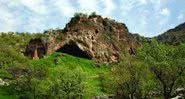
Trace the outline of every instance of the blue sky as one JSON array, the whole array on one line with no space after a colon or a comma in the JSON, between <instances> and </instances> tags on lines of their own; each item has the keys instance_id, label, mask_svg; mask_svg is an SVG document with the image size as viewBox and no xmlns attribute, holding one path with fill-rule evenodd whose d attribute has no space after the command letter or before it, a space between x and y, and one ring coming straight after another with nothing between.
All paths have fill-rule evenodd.
<instances>
[{"instance_id":1,"label":"blue sky","mask_svg":"<svg viewBox=\"0 0 185 99\"><path fill-rule=\"evenodd\" d=\"M6 32L10 31L19 32L42 32L45 30L53 28L64 28L65 24L69 22L70 19L74 14L76 12L90 13L95 11L97 14L114 19L117 21L125 23L129 29L130 32L134 33L138 33L141 35L150 37L158 35L163 32L180 24L181 23L185 22L185 0L0 0L0 32Z\"/></svg>"}]
</instances>

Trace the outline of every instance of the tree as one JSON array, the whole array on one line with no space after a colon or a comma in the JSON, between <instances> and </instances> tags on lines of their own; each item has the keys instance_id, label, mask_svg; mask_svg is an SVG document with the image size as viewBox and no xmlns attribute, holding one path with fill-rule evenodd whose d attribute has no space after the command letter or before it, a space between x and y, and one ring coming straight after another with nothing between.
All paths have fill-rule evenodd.
<instances>
[{"instance_id":1,"label":"tree","mask_svg":"<svg viewBox=\"0 0 185 99\"><path fill-rule=\"evenodd\" d=\"M84 17L88 17L88 15L83 13L75 13L74 16L76 18Z\"/></svg>"},{"instance_id":2,"label":"tree","mask_svg":"<svg viewBox=\"0 0 185 99\"><path fill-rule=\"evenodd\" d=\"M142 98L143 96L143 95L142 91L144 86L143 81L144 83L147 79L147 69L143 63L144 62L139 61L136 59L132 57L128 57L130 58L125 58L118 64L114 66L113 67L111 71L113 76L112 79L113 77L112 81L114 81L110 85L114 87L110 89L114 89L116 93L117 98L120 99L126 98L127 99Z\"/></svg>"},{"instance_id":3,"label":"tree","mask_svg":"<svg viewBox=\"0 0 185 99\"><path fill-rule=\"evenodd\" d=\"M6 86L2 86L4 87L3 90L5 90L8 94L12 93L10 94L15 94L15 90L13 90L11 89L18 88L15 83L16 81L20 80L21 76L22 77L21 75L25 73L26 68L28 60L26 57L25 57L20 53L14 49L10 47L5 46L0 49L0 66L1 64L0 73L0 78L2 78L2 79L7 81L8 83L8 85ZM25 87L27 87L26 85ZM16 86L13 86L14 85Z\"/></svg>"},{"instance_id":4,"label":"tree","mask_svg":"<svg viewBox=\"0 0 185 99\"><path fill-rule=\"evenodd\" d=\"M23 68L25 67L27 62L28 62L28 59L22 55L22 54L18 52L14 49L10 47L2 47L4 48L0 48L0 77L3 78L10 78L10 72L14 78L15 76L18 72L17 70L13 70L16 69L19 65L19 68ZM5 72L6 74L6 75L4 74Z\"/></svg>"},{"instance_id":5,"label":"tree","mask_svg":"<svg viewBox=\"0 0 185 99\"><path fill-rule=\"evenodd\" d=\"M184 57L185 51L185 45L181 45L176 47L164 45L165 44L160 44L155 41L154 41L149 44L145 44L143 48L142 48L137 52L139 52L138 56L142 59L144 60L144 62L148 64L151 72L155 75L155 79L156 83L159 83L160 90L157 91L163 90L162 91L162 92L164 99L168 99L172 97L175 90L179 87L180 87L184 86L184 83L180 82L185 76L184 77L185 67L185 55Z\"/></svg>"},{"instance_id":6,"label":"tree","mask_svg":"<svg viewBox=\"0 0 185 99\"><path fill-rule=\"evenodd\" d=\"M48 75L48 67L41 64L42 65L31 65L27 64L26 67L22 68L19 64L17 67L11 68L11 70L9 72L13 75L17 74L11 79L11 83L10 81L9 86L6 86L7 91L9 94L13 94L17 96L19 98L28 99L47 98L45 97L49 96L48 92L51 84ZM14 71L18 72L19 73L11 72Z\"/></svg>"},{"instance_id":7,"label":"tree","mask_svg":"<svg viewBox=\"0 0 185 99\"><path fill-rule=\"evenodd\" d=\"M55 69L50 67L52 65L49 61L43 62L39 60L40 61L29 60L21 54L21 53L10 47L0 48L0 66L1 64L0 73L0 78L4 79L8 82L8 86L3 86L3 91L5 91L10 95L14 95L17 97L15 98L24 99L42 99L49 98L54 99L59 97L64 98L78 98L83 96L85 92L83 91L85 90L84 85L85 87L84 80L85 78L81 70L74 69L72 70L64 68L56 67Z\"/></svg>"},{"instance_id":8,"label":"tree","mask_svg":"<svg viewBox=\"0 0 185 99\"><path fill-rule=\"evenodd\" d=\"M2 66L2 67L0 70L0 77L8 81L8 86L2 86L4 87L3 91L4 89L8 94L17 96L17 98L31 99L42 98L46 97L48 95L47 91L48 92L50 84L48 78L48 70L49 68L43 64L37 65L33 65L29 64L29 62L27 58L22 55L18 52L17 53L14 49L6 48L4 49L0 49L3 52L0 52L0 62Z\"/></svg>"},{"instance_id":9,"label":"tree","mask_svg":"<svg viewBox=\"0 0 185 99\"><path fill-rule=\"evenodd\" d=\"M53 96L54 97L59 98L70 99L75 98L73 99L82 98L85 93L84 90L85 90L84 79L83 71L74 69L75 70L71 70L67 68L60 68L55 71L55 77L51 77L52 81L51 92Z\"/></svg>"},{"instance_id":10,"label":"tree","mask_svg":"<svg viewBox=\"0 0 185 99\"><path fill-rule=\"evenodd\" d=\"M92 17L93 17L97 16L96 12L93 12L89 15Z\"/></svg>"}]
</instances>

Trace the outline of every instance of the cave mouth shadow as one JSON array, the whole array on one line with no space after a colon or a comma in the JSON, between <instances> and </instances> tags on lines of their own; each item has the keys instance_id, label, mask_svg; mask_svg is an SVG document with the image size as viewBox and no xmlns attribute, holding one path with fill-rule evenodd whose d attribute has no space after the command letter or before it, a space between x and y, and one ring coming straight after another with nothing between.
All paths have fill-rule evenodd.
<instances>
[{"instance_id":1,"label":"cave mouth shadow","mask_svg":"<svg viewBox=\"0 0 185 99\"><path fill-rule=\"evenodd\" d=\"M68 42L70 43L66 44L56 51L59 52L66 53L67 54L78 57L87 59L91 60L92 58L93 57L86 52L80 49L76 43L74 42Z\"/></svg>"}]
</instances>

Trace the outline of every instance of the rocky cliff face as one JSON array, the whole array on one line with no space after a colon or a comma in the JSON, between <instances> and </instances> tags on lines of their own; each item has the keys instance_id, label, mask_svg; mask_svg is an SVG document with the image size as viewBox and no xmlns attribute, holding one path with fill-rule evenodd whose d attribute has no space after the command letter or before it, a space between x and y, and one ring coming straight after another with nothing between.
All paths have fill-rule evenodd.
<instances>
[{"instance_id":1,"label":"rocky cliff face","mask_svg":"<svg viewBox=\"0 0 185 99\"><path fill-rule=\"evenodd\" d=\"M103 17L96 15L92 15L94 16L77 16L71 19L71 20L66 26L63 30L56 30L48 31L45 33L49 36L44 38L39 38L31 40L26 49L25 54L27 56L28 56L33 59L38 59L44 57L44 56L53 52L56 51L67 53L76 56L89 59L92 59L98 62L115 62L119 61L121 53L124 51L122 50L130 52L130 54L134 54L135 52L135 48L140 45L137 40L135 40L131 34L129 32L125 24L117 22L113 20L106 18L101 18Z\"/></svg>"},{"instance_id":2,"label":"rocky cliff face","mask_svg":"<svg viewBox=\"0 0 185 99\"><path fill-rule=\"evenodd\" d=\"M182 24L181 24L178 26L172 29L171 29L164 33L156 37L158 40L159 41L165 43L176 45L180 44L181 43L185 43L185 23L184 23Z\"/></svg>"}]
</instances>

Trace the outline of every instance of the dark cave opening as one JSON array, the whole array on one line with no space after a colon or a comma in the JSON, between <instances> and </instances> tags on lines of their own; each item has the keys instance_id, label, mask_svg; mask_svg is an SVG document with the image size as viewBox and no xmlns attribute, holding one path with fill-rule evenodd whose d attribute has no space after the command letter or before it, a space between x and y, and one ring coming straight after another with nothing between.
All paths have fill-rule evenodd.
<instances>
[{"instance_id":1,"label":"dark cave opening","mask_svg":"<svg viewBox=\"0 0 185 99\"><path fill-rule=\"evenodd\" d=\"M75 42L70 42L69 44L65 44L64 46L57 50L57 52L61 52L69 54L77 57L89 59L89 60L92 59L92 56L90 55L86 52L80 49Z\"/></svg>"},{"instance_id":2,"label":"dark cave opening","mask_svg":"<svg viewBox=\"0 0 185 99\"><path fill-rule=\"evenodd\" d=\"M45 57L43 56L46 55L46 48L42 47L38 48L37 49L38 57L41 58Z\"/></svg>"}]
</instances>

